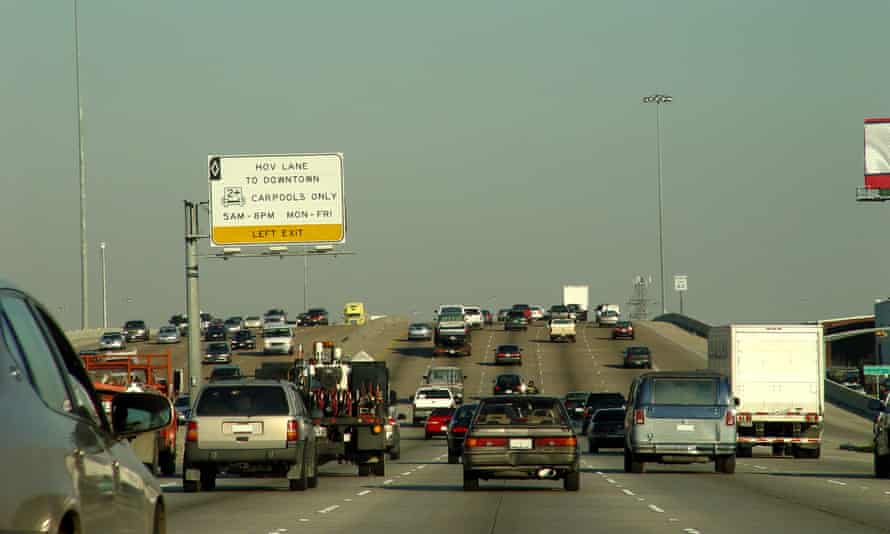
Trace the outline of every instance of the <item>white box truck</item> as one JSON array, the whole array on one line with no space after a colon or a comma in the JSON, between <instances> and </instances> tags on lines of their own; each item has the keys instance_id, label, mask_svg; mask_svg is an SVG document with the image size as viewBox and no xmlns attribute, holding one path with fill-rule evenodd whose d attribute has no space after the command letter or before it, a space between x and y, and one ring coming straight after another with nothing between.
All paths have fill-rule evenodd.
<instances>
[{"instance_id":1,"label":"white box truck","mask_svg":"<svg viewBox=\"0 0 890 534\"><path fill-rule=\"evenodd\" d=\"M587 320L587 315L589 307L589 285L563 285L563 305L567 306L572 305L577 305L578 309L574 311L575 315L575 319L582 322Z\"/></svg>"},{"instance_id":2,"label":"white box truck","mask_svg":"<svg viewBox=\"0 0 890 534\"><path fill-rule=\"evenodd\" d=\"M736 420L738 427L738 457L751 457L753 446L770 446L774 455L790 454L798 458L819 458L824 421L824 347L822 326L816 325L778 325L735 324L711 328L708 337L708 367L729 377L737 404Z\"/></svg>"}]
</instances>

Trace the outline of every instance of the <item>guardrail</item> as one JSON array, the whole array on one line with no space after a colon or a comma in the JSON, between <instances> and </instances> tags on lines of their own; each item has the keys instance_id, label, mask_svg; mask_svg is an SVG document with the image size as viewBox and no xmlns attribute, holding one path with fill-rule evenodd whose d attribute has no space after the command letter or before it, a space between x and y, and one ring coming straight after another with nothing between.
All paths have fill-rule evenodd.
<instances>
[{"instance_id":1,"label":"guardrail","mask_svg":"<svg viewBox=\"0 0 890 534\"><path fill-rule=\"evenodd\" d=\"M877 413L868 408L868 404L872 397L856 390L851 389L826 378L824 381L825 399L835 405L853 413L872 420ZM657 317L653 320L672 324L695 335L706 338L711 326L688 316L675 313L669 313Z\"/></svg>"}]
</instances>

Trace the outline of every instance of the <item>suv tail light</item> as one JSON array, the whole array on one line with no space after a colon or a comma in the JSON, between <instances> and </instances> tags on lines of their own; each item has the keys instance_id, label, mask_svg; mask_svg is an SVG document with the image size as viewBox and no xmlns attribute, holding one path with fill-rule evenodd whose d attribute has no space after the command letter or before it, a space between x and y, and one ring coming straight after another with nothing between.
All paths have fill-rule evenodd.
<instances>
[{"instance_id":1,"label":"suv tail light","mask_svg":"<svg viewBox=\"0 0 890 534\"><path fill-rule=\"evenodd\" d=\"M634 416L635 424L640 425L645 424L645 413L643 409L638 408L634 412Z\"/></svg>"},{"instance_id":2,"label":"suv tail light","mask_svg":"<svg viewBox=\"0 0 890 534\"><path fill-rule=\"evenodd\" d=\"M547 438L538 438L534 440L534 444L535 448L548 447L575 447L577 444L577 438L573 437L551 437Z\"/></svg>"},{"instance_id":3,"label":"suv tail light","mask_svg":"<svg viewBox=\"0 0 890 534\"><path fill-rule=\"evenodd\" d=\"M198 442L198 426L197 421L189 421L187 427L186 442Z\"/></svg>"},{"instance_id":4,"label":"suv tail light","mask_svg":"<svg viewBox=\"0 0 890 534\"><path fill-rule=\"evenodd\" d=\"M286 441L291 442L295 442L299 440L299 429L298 424L296 420L287 420Z\"/></svg>"},{"instance_id":5,"label":"suv tail light","mask_svg":"<svg viewBox=\"0 0 890 534\"><path fill-rule=\"evenodd\" d=\"M465 443L465 448L484 447L501 447L506 446L507 442L507 438L468 438Z\"/></svg>"},{"instance_id":6,"label":"suv tail light","mask_svg":"<svg viewBox=\"0 0 890 534\"><path fill-rule=\"evenodd\" d=\"M735 413L731 410L727 410L725 416L725 423L727 426L731 426L735 425L736 420Z\"/></svg>"},{"instance_id":7,"label":"suv tail light","mask_svg":"<svg viewBox=\"0 0 890 534\"><path fill-rule=\"evenodd\" d=\"M466 433L468 429L468 427L460 425L456 425L452 427L452 432L457 433Z\"/></svg>"}]
</instances>

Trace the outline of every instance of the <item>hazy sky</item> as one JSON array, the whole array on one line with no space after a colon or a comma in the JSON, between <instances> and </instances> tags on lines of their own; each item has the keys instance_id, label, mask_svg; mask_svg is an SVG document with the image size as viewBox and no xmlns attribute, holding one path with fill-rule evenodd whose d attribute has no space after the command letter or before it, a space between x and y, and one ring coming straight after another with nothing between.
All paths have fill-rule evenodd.
<instances>
[{"instance_id":1,"label":"hazy sky","mask_svg":"<svg viewBox=\"0 0 890 534\"><path fill-rule=\"evenodd\" d=\"M364 300L372 312L429 315L435 303L459 302L498 306L521 302L548 305L559 300L562 283L589 283L592 302L627 302L634 274L658 275L655 107L641 104L640 97L659 90L675 97L663 110L666 274L689 274L688 313L706 321L811 319L870 313L874 297L890 295L890 252L885 242L890 206L857 204L853 199L863 171L862 118L890 115L890 71L887 67L886 23L890 14L887 0L847 2L824 1L446 2L150 1L80 0L81 86L85 112L91 325L100 322L99 241L108 241L110 322L139 317L156 324L185 309L182 199L207 200L207 154L344 152L349 219L347 246L357 256L312 260L310 302L340 313L345 300ZM35 293L69 329L80 323L79 219L72 3L53 0L0 0L0 237L3 247L0 275ZM257 313L275 305L298 312L304 299L302 260L202 261L202 308L219 315ZM669 290L668 308L678 308L676 295Z\"/></svg>"}]
</instances>

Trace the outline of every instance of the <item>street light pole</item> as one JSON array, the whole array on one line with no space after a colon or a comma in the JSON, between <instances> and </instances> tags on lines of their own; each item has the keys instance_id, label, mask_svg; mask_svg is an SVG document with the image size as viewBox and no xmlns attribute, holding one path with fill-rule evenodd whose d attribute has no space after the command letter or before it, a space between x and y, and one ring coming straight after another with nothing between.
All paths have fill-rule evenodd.
<instances>
[{"instance_id":1,"label":"street light pole","mask_svg":"<svg viewBox=\"0 0 890 534\"><path fill-rule=\"evenodd\" d=\"M102 306L103 328L107 328L107 295L106 252L106 242L100 242L102 277Z\"/></svg>"},{"instance_id":2,"label":"street light pole","mask_svg":"<svg viewBox=\"0 0 890 534\"><path fill-rule=\"evenodd\" d=\"M308 311L308 307L309 275L309 257L307 254L304 258L304 312Z\"/></svg>"},{"instance_id":3,"label":"street light pole","mask_svg":"<svg viewBox=\"0 0 890 534\"><path fill-rule=\"evenodd\" d=\"M657 179L658 213L659 253L661 298L662 314L666 314L666 294L664 272L664 251L663 228L662 165L662 155L660 139L661 105L672 102L673 98L669 95L660 94L643 97L642 102L647 104L652 103L656 104L656 138L657 160Z\"/></svg>"},{"instance_id":4,"label":"street light pole","mask_svg":"<svg viewBox=\"0 0 890 534\"><path fill-rule=\"evenodd\" d=\"M83 126L83 108L80 94L79 49L78 18L78 2L74 0L73 4L74 10L75 69L76 95L78 111L77 133L78 141L80 199L80 225L81 261L81 329L87 329L89 321L88 292L88 274L86 220L86 175L84 151Z\"/></svg>"}]
</instances>

